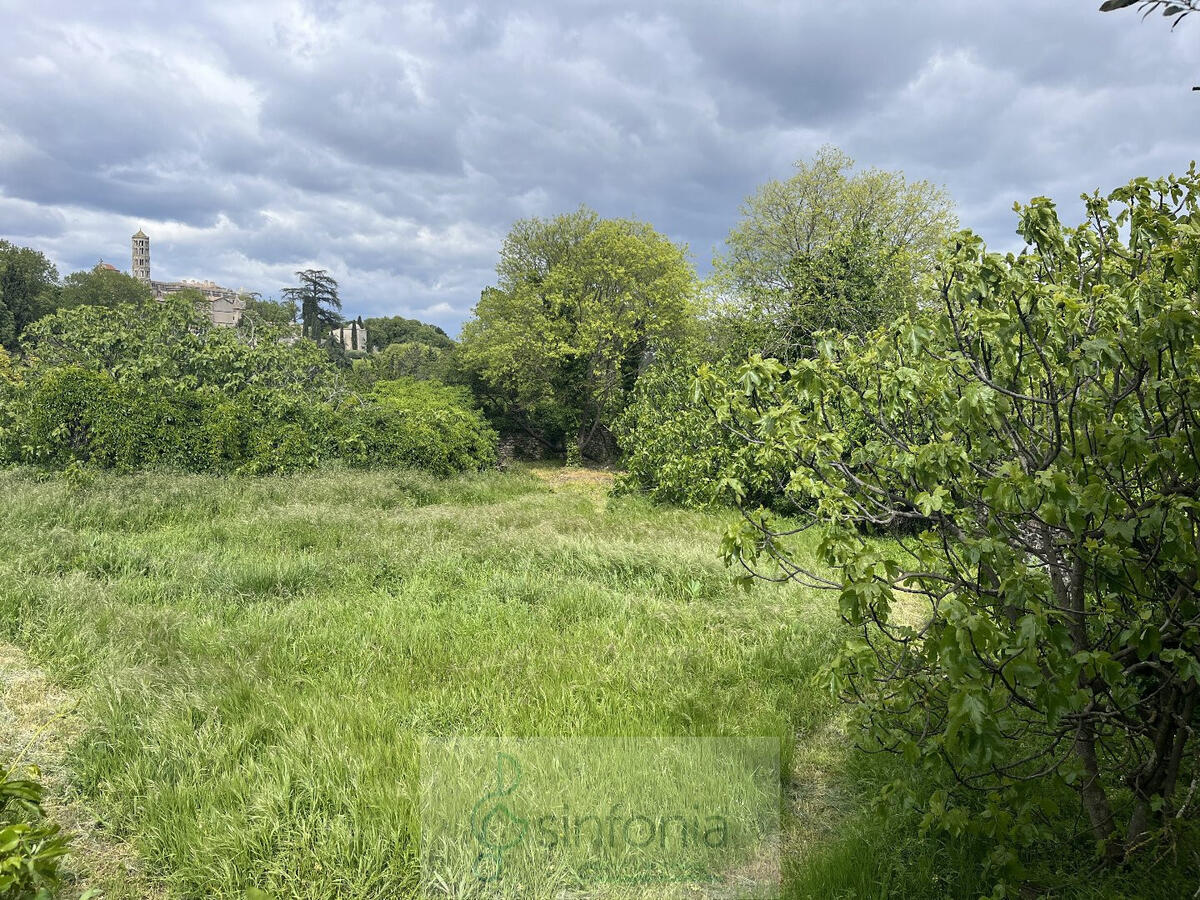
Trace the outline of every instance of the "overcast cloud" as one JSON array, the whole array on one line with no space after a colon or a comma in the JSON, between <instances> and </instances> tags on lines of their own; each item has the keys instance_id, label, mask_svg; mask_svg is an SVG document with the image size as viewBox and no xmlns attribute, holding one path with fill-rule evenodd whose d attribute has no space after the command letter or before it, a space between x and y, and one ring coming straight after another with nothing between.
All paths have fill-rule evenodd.
<instances>
[{"instance_id":1,"label":"overcast cloud","mask_svg":"<svg viewBox=\"0 0 1200 900\"><path fill-rule=\"evenodd\" d=\"M275 294L299 267L326 267L339 279L349 313L413 315L455 331L492 277L497 250L513 219L591 206L607 216L637 216L689 246L702 273L756 184L789 175L791 162L833 142L865 165L893 168L946 185L958 204L959 218L999 249L1014 247L1012 202L1043 194L1071 205L1080 192L1186 168L1200 142L1200 16L1171 31L1167 20L1097 12L1098 0L830 0L610 3L591 0L377 4L331 0L76 3L0 1L0 237L45 250L65 273L104 259L129 269L129 237L140 225L150 234L155 278L209 277L229 286Z\"/></svg>"}]
</instances>

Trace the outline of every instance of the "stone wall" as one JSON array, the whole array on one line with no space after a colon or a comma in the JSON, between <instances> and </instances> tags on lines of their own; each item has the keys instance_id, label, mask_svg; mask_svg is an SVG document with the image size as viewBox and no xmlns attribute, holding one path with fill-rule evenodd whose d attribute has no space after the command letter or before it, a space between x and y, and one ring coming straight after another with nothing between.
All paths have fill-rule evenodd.
<instances>
[{"instance_id":1,"label":"stone wall","mask_svg":"<svg viewBox=\"0 0 1200 900\"><path fill-rule=\"evenodd\" d=\"M234 326L238 324L245 309L245 301L235 292L209 281L194 281L187 280L178 282L164 282L150 281L155 298L160 300L172 294L185 290L195 290L202 294L208 302L206 311L214 325Z\"/></svg>"}]
</instances>

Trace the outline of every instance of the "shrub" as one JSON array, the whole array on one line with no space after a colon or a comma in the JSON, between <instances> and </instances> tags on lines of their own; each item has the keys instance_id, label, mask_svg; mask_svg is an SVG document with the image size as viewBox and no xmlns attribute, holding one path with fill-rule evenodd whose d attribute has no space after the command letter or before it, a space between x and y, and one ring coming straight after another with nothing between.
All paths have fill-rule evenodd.
<instances>
[{"instance_id":1,"label":"shrub","mask_svg":"<svg viewBox=\"0 0 1200 900\"><path fill-rule=\"evenodd\" d=\"M67 853L68 840L56 825L45 821L42 815L42 786L31 778L20 778L12 768L0 769L0 900L50 900L59 883L59 861Z\"/></svg>"},{"instance_id":2,"label":"shrub","mask_svg":"<svg viewBox=\"0 0 1200 900\"><path fill-rule=\"evenodd\" d=\"M497 436L462 389L408 379L378 382L364 397L350 396L334 377L325 353L304 339L293 344L273 339L269 328L257 328L249 341L232 329L208 327L188 302L170 302L113 311L87 308L61 312L36 323L26 334L30 365L17 370L0 358L0 461L22 461L54 467L87 466L125 471L150 467L257 474L305 469L338 459L348 464L415 467L441 476L495 464Z\"/></svg>"},{"instance_id":3,"label":"shrub","mask_svg":"<svg viewBox=\"0 0 1200 900\"><path fill-rule=\"evenodd\" d=\"M442 367L442 359L446 352L442 349L422 343L412 342L392 343L377 354L373 361L376 374L380 380L388 380L400 378L412 378L422 380L438 378Z\"/></svg>"},{"instance_id":4,"label":"shrub","mask_svg":"<svg viewBox=\"0 0 1200 900\"><path fill-rule=\"evenodd\" d=\"M32 461L54 465L64 465L71 461L88 462L101 456L103 447L114 437L115 423L120 422L123 413L115 380L107 374L75 367L49 370L33 387L27 408L23 452Z\"/></svg>"},{"instance_id":5,"label":"shrub","mask_svg":"<svg viewBox=\"0 0 1200 900\"><path fill-rule=\"evenodd\" d=\"M25 389L22 370L14 364L12 358L4 348L0 346L0 465L11 464L19 459L24 419L24 400Z\"/></svg>"},{"instance_id":6,"label":"shrub","mask_svg":"<svg viewBox=\"0 0 1200 900\"><path fill-rule=\"evenodd\" d=\"M24 409L23 428L19 429L20 446L13 448L10 455L24 461L60 467L72 462L125 471L154 466L166 466L190 470L204 470L219 462L202 428L212 395L183 389L168 383L153 389L138 383L119 382L107 373L72 367L45 370L30 387Z\"/></svg>"},{"instance_id":7,"label":"shrub","mask_svg":"<svg viewBox=\"0 0 1200 900\"><path fill-rule=\"evenodd\" d=\"M404 466L419 468L441 476L495 465L498 436L478 411L473 408L465 391L435 382L400 379L377 383L364 403L347 411L340 438L341 454L350 464Z\"/></svg>"},{"instance_id":8,"label":"shrub","mask_svg":"<svg viewBox=\"0 0 1200 900\"><path fill-rule=\"evenodd\" d=\"M754 465L754 452L738 436L716 421L709 406L692 394L697 365L690 357L675 357L655 362L638 380L633 402L617 421L615 428L625 470L616 480L617 493L641 493L658 502L701 508L727 503L721 483L736 477L754 503L771 507L779 501L787 469ZM719 363L716 368L729 373L733 368Z\"/></svg>"},{"instance_id":9,"label":"shrub","mask_svg":"<svg viewBox=\"0 0 1200 900\"><path fill-rule=\"evenodd\" d=\"M212 325L187 296L175 295L160 303L118 306L114 309L91 306L62 310L29 326L21 340L34 372L52 368L76 367L105 373L122 382L139 382L154 388L169 384L185 390L209 388L231 396L248 389L279 388L316 399L327 399L334 385L334 372L326 353L309 340L296 340L287 328L257 327L248 335L231 328Z\"/></svg>"},{"instance_id":10,"label":"shrub","mask_svg":"<svg viewBox=\"0 0 1200 900\"><path fill-rule=\"evenodd\" d=\"M464 392L432 382L382 382L368 397L351 400L337 407L280 389L250 388L230 397L213 390L186 390L167 383L154 390L142 385L119 382L105 373L72 367L46 370L28 390L24 400L6 405L12 416L5 456L57 468L71 463L127 471L150 467L260 474L307 469L335 459L353 466L415 467L439 475L482 469L495 463L497 437L482 415L468 405Z\"/></svg>"},{"instance_id":11,"label":"shrub","mask_svg":"<svg viewBox=\"0 0 1200 900\"><path fill-rule=\"evenodd\" d=\"M630 405L615 423L614 429L622 455L623 473L615 480L618 493L642 493L656 501L696 507L710 506L720 501L719 481L728 470L735 449L727 434L703 405L693 402L690 385L697 365L686 357L657 361L640 376Z\"/></svg>"},{"instance_id":12,"label":"shrub","mask_svg":"<svg viewBox=\"0 0 1200 900\"><path fill-rule=\"evenodd\" d=\"M945 250L937 277L941 311L907 318L860 347L824 335L817 356L787 369L774 360L753 359L738 375L739 395L723 414L744 431L762 455L791 467L788 493L817 506L823 560L839 577L805 568L791 540L795 529L754 508L726 536L727 561L840 591L841 614L857 632L835 664L832 683L861 714L868 743L899 754L941 786L927 792L910 776L888 797L923 809L926 826L995 842L994 863L1009 865L1017 847L1061 838L1068 827L1054 806L1073 792L1096 847L1110 863L1170 840L1196 809L1178 790L1194 772L1200 709L1200 248L1200 177L1193 167L1184 178L1138 179L1104 197L1086 197L1089 224L1066 229L1045 197L1021 209L1019 232L1028 243L1021 255L988 253L978 238L964 231ZM923 522L918 533L887 542L865 540L861 527ZM713 375L703 385L718 402L730 396L729 384ZM864 431L854 439L843 426L849 412Z\"/></svg>"},{"instance_id":13,"label":"shrub","mask_svg":"<svg viewBox=\"0 0 1200 900\"><path fill-rule=\"evenodd\" d=\"M330 407L276 390L258 390L241 395L236 399L232 412L232 421L239 430L234 445L236 454L221 460L222 466L231 466L241 473L260 474L301 470L314 467L336 455L334 441L334 414Z\"/></svg>"}]
</instances>

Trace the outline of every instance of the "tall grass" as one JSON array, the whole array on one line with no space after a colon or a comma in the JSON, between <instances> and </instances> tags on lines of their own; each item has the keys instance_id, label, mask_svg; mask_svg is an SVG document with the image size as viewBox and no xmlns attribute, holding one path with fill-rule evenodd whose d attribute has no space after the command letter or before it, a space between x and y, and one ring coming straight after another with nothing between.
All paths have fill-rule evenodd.
<instances>
[{"instance_id":1,"label":"tall grass","mask_svg":"<svg viewBox=\"0 0 1200 900\"><path fill-rule=\"evenodd\" d=\"M776 735L783 739L830 716L830 702L808 682L836 639L831 609L792 589L736 593L715 552L719 518L608 499L600 488L547 487L529 475L481 475L440 482L414 474L313 475L244 480L162 475L99 479L84 488L16 473L1 476L0 622L11 638L82 695L89 728L71 760L83 788L135 842L151 868L182 896L237 896L251 885L294 897L398 897L416 886L413 800L420 735Z\"/></svg>"},{"instance_id":2,"label":"tall grass","mask_svg":"<svg viewBox=\"0 0 1200 900\"><path fill-rule=\"evenodd\" d=\"M601 486L545 483L527 473L466 476L444 481L407 473L316 474L248 479L150 474L73 483L17 471L0 474L0 630L79 696L86 727L69 758L78 786L116 831L132 840L149 872L179 897L241 897L253 886L282 898L397 898L415 895L419 882L415 803L419 737L444 735L680 735L777 736L788 775L784 871L787 896L972 896L988 889L974 862L984 852L919 837L911 813L880 820L865 804L876 783L893 774L886 764L856 753L840 725L839 706L813 678L841 638L833 599L794 587L760 586L748 594L735 589L715 550L724 516L651 507L633 498L609 499Z\"/></svg>"}]
</instances>

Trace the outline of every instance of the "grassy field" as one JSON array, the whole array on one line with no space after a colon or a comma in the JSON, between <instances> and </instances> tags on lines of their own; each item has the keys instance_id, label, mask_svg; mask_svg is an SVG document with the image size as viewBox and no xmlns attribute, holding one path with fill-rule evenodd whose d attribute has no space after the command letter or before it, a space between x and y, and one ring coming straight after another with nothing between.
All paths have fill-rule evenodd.
<instances>
[{"instance_id":1,"label":"grassy field","mask_svg":"<svg viewBox=\"0 0 1200 900\"><path fill-rule=\"evenodd\" d=\"M418 738L424 735L769 735L781 738L787 795L784 813L785 895L794 897L975 896L982 890L973 850L919 838L909 814L881 822L862 800L890 770L850 748L836 703L813 677L840 640L832 598L765 584L748 594L735 590L716 550L724 516L654 508L636 500L608 498L605 480L544 471L480 475L441 482L402 472L249 479L168 476L104 477L85 485L19 472L0 474L0 633L56 693L77 702L47 759L64 770L56 802L82 831L74 893L92 883L111 897L241 897L253 886L280 898L395 898L415 895L418 877L414 803ZM51 716L44 701L31 715Z\"/></svg>"}]
</instances>

